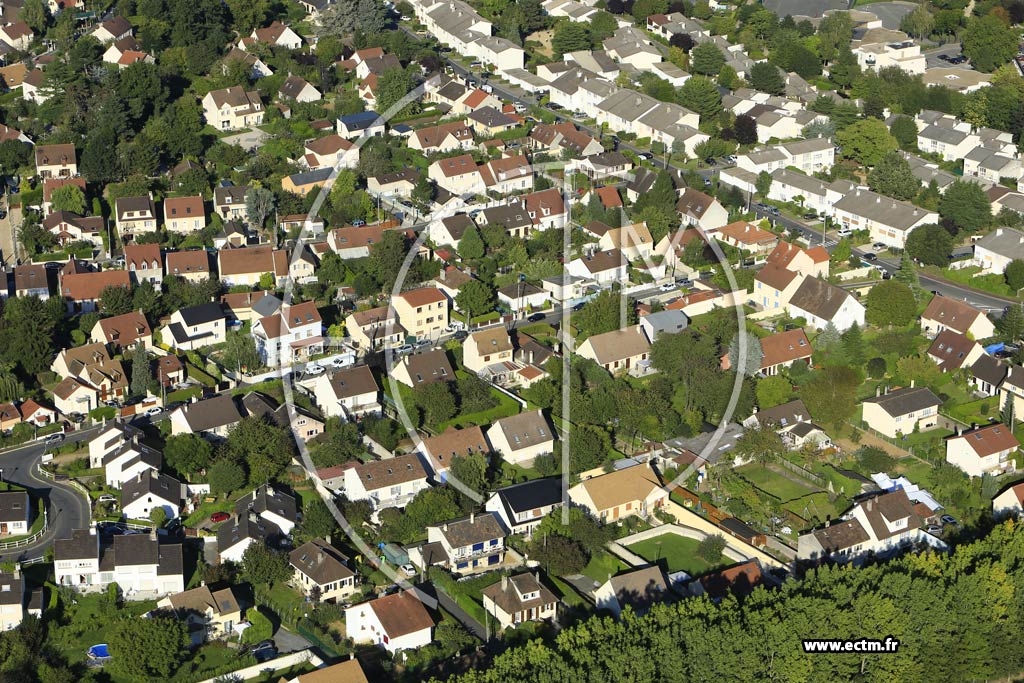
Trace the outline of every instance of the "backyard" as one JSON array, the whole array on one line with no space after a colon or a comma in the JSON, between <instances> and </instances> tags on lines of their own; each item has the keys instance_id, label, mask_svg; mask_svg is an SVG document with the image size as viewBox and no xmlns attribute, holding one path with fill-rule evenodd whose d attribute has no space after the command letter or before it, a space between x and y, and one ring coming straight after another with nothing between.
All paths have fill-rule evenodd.
<instances>
[{"instance_id":1,"label":"backyard","mask_svg":"<svg viewBox=\"0 0 1024 683\"><path fill-rule=\"evenodd\" d=\"M788 477L768 466L759 464L753 464L737 468L737 472L761 490L777 498L784 503L814 493L817 489L809 485L803 484L795 480L795 477Z\"/></svg>"},{"instance_id":2,"label":"backyard","mask_svg":"<svg viewBox=\"0 0 1024 683\"><path fill-rule=\"evenodd\" d=\"M713 570L717 565L709 563L697 554L699 541L671 533L667 533L629 545L628 549L648 561L657 563L664 561L668 572L684 571L691 576L698 576Z\"/></svg>"}]
</instances>

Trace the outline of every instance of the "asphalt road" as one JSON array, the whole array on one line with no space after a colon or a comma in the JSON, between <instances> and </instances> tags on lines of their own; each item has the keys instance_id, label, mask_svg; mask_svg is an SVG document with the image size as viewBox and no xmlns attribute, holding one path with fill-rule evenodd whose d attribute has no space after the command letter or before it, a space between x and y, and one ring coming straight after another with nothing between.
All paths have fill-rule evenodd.
<instances>
[{"instance_id":1,"label":"asphalt road","mask_svg":"<svg viewBox=\"0 0 1024 683\"><path fill-rule=\"evenodd\" d=\"M951 43L931 50L923 51L923 53L926 57L926 64L927 68L946 68L957 67L971 69L972 67L969 61L963 63L958 65L954 65L940 58L940 56L960 56L962 52L960 43Z\"/></svg>"},{"instance_id":2,"label":"asphalt road","mask_svg":"<svg viewBox=\"0 0 1024 683\"><path fill-rule=\"evenodd\" d=\"M46 479L36 473L46 447L42 441L0 454L0 466L3 470L4 481L22 486L45 500L49 516L49 528L40 539L31 545L0 552L0 562L22 561L41 557L57 538L69 538L73 529L87 527L91 520L90 503L76 490L68 485ZM93 437L98 431L97 427L67 436L66 442L78 442Z\"/></svg>"}]
</instances>

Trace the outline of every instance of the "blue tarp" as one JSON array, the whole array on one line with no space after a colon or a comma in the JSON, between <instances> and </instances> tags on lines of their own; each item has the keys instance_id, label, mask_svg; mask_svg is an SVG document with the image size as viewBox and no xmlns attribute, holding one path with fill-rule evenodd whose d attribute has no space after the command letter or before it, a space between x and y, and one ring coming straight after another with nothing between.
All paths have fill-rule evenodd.
<instances>
[{"instance_id":1,"label":"blue tarp","mask_svg":"<svg viewBox=\"0 0 1024 683\"><path fill-rule=\"evenodd\" d=\"M98 644L89 648L88 655L93 658L101 659L110 657L107 644Z\"/></svg>"},{"instance_id":2,"label":"blue tarp","mask_svg":"<svg viewBox=\"0 0 1024 683\"><path fill-rule=\"evenodd\" d=\"M985 348L985 352L991 355L992 354L1003 351L1006 345L1002 342L986 346Z\"/></svg>"}]
</instances>

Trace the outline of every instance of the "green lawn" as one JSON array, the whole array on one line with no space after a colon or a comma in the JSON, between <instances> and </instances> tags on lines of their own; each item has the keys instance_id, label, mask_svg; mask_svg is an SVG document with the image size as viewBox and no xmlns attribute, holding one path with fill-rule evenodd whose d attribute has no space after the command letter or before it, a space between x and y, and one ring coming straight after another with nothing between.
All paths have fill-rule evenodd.
<instances>
[{"instance_id":1,"label":"green lawn","mask_svg":"<svg viewBox=\"0 0 1024 683\"><path fill-rule=\"evenodd\" d=\"M664 561L669 572L684 571L693 576L704 574L715 567L697 555L697 549L700 541L671 533L667 533L638 542L627 547L633 552L650 562Z\"/></svg>"},{"instance_id":2,"label":"green lawn","mask_svg":"<svg viewBox=\"0 0 1024 683\"><path fill-rule=\"evenodd\" d=\"M784 502L805 496L816 491L813 487L798 483L760 464L750 464L735 470L760 489L776 497Z\"/></svg>"},{"instance_id":3,"label":"green lawn","mask_svg":"<svg viewBox=\"0 0 1024 683\"><path fill-rule=\"evenodd\" d=\"M97 594L89 594L76 596L77 604L65 605L66 622L59 626L51 625L46 642L61 651L70 662L81 662L85 660L87 649L93 645L108 642L108 635L118 617L139 618L143 614L156 606L156 601L127 601L120 610L104 604L106 600L105 595Z\"/></svg>"},{"instance_id":4,"label":"green lawn","mask_svg":"<svg viewBox=\"0 0 1024 683\"><path fill-rule=\"evenodd\" d=\"M520 413L520 405L512 398L492 388L491 392L498 401L498 405L490 409L474 413L461 414L437 426L436 432L441 433L451 426L459 428L480 425L488 425L499 419Z\"/></svg>"},{"instance_id":5,"label":"green lawn","mask_svg":"<svg viewBox=\"0 0 1024 683\"><path fill-rule=\"evenodd\" d=\"M611 576L627 568L625 564L616 557L605 551L601 551L593 556L587 566L582 570L582 574L599 582L603 583Z\"/></svg>"}]
</instances>

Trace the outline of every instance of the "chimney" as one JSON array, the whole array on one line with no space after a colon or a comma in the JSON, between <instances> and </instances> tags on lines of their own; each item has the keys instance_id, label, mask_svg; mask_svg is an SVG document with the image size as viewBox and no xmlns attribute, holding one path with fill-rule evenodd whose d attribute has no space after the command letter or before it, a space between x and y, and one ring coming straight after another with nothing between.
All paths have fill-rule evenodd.
<instances>
[{"instance_id":1,"label":"chimney","mask_svg":"<svg viewBox=\"0 0 1024 683\"><path fill-rule=\"evenodd\" d=\"M475 523L475 512L471 512L470 517L470 523L471 525Z\"/></svg>"},{"instance_id":2,"label":"chimney","mask_svg":"<svg viewBox=\"0 0 1024 683\"><path fill-rule=\"evenodd\" d=\"M881 394L881 385L877 385L879 386L876 386L876 398L880 396Z\"/></svg>"},{"instance_id":3,"label":"chimney","mask_svg":"<svg viewBox=\"0 0 1024 683\"><path fill-rule=\"evenodd\" d=\"M910 388L914 388L915 386L915 380L913 379L911 379Z\"/></svg>"},{"instance_id":4,"label":"chimney","mask_svg":"<svg viewBox=\"0 0 1024 683\"><path fill-rule=\"evenodd\" d=\"M501 587L502 591L506 591L508 588L508 577L507 575L503 575L501 581Z\"/></svg>"},{"instance_id":5,"label":"chimney","mask_svg":"<svg viewBox=\"0 0 1024 683\"><path fill-rule=\"evenodd\" d=\"M154 541L157 540L157 530L155 524L150 530L149 535L150 539Z\"/></svg>"}]
</instances>

